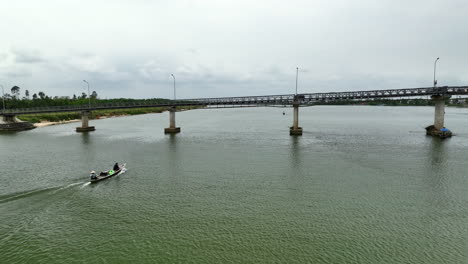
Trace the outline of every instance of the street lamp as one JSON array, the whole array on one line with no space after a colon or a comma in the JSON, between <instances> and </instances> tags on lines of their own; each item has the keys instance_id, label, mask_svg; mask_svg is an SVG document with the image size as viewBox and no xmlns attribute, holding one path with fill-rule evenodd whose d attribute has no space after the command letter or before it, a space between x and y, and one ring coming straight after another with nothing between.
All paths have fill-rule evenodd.
<instances>
[{"instance_id":1,"label":"street lamp","mask_svg":"<svg viewBox=\"0 0 468 264\"><path fill-rule=\"evenodd\" d=\"M436 78L435 80L436 72L436 64L439 59L439 58L438 56L434 63L434 81L433 79L434 88L436 87L437 83Z\"/></svg>"},{"instance_id":2,"label":"street lamp","mask_svg":"<svg viewBox=\"0 0 468 264\"><path fill-rule=\"evenodd\" d=\"M2 92L3 106L3 114L5 111L5 101L4 90L4 86L0 84L0 85L2 88Z\"/></svg>"},{"instance_id":3,"label":"street lamp","mask_svg":"<svg viewBox=\"0 0 468 264\"><path fill-rule=\"evenodd\" d=\"M173 78L173 82L174 96L174 100L176 100L176 92L175 81L175 77L172 73L171 75Z\"/></svg>"},{"instance_id":4,"label":"street lamp","mask_svg":"<svg viewBox=\"0 0 468 264\"><path fill-rule=\"evenodd\" d=\"M90 96L90 87L89 89L90 86L88 81L84 80L82 80L86 83L87 83L88 88L88 92L89 106L89 110L90 108L90 101L91 103Z\"/></svg>"}]
</instances>

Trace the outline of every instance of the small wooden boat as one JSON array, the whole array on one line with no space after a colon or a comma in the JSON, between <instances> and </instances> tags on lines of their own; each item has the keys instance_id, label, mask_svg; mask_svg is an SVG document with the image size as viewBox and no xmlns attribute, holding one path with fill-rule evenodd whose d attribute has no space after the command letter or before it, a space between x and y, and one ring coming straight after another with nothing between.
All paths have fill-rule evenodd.
<instances>
[{"instance_id":1,"label":"small wooden boat","mask_svg":"<svg viewBox=\"0 0 468 264\"><path fill-rule=\"evenodd\" d=\"M122 164L124 165L119 165L119 170L111 170L102 172L94 178L92 178L90 179L90 183L96 183L96 182L104 180L117 175L126 170L125 169L126 164Z\"/></svg>"}]
</instances>

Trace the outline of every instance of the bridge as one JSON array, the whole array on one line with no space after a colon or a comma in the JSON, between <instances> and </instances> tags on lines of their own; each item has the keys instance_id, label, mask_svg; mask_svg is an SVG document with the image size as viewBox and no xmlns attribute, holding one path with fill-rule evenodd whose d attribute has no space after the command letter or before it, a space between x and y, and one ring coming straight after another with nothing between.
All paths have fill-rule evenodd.
<instances>
[{"instance_id":1,"label":"bridge","mask_svg":"<svg viewBox=\"0 0 468 264\"><path fill-rule=\"evenodd\" d=\"M369 101L379 99L393 98L430 96L435 103L434 123L432 126L432 130L437 132L444 127L445 99L449 98L454 95L468 95L468 86L445 86L439 87L408 88L383 90L354 91L340 92L314 93L255 96L234 97L204 98L172 100L165 103L136 103L63 106L30 108L14 109L5 109L0 114L3 120L0 119L0 130L14 130L16 126L19 130L24 129L33 128L16 118L17 115L24 114L32 114L62 112L82 112L82 126L76 128L76 132L83 132L96 130L93 126L89 126L89 114L93 111L100 110L163 107L169 108L170 117L169 128L165 128L165 133L180 133L180 128L175 126L175 117L176 107L193 106L202 106L210 108L225 107L275 106L274 105L282 106L292 105L294 109L293 124L290 128L290 135L302 135L302 129L299 125L299 107L302 105L313 105L317 103L331 102L347 100L350 101Z\"/></svg>"}]
</instances>

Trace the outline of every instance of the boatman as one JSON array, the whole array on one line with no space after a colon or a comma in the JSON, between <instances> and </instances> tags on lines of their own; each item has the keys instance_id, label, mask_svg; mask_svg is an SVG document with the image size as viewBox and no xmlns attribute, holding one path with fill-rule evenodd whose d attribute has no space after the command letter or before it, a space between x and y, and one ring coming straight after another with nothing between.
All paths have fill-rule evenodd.
<instances>
[{"instance_id":1,"label":"boatman","mask_svg":"<svg viewBox=\"0 0 468 264\"><path fill-rule=\"evenodd\" d=\"M91 171L90 176L91 180L93 180L97 179L97 177L95 171Z\"/></svg>"},{"instance_id":2,"label":"boatman","mask_svg":"<svg viewBox=\"0 0 468 264\"><path fill-rule=\"evenodd\" d=\"M113 168L113 170L116 170L114 171L120 170L120 167L118 163L116 162Z\"/></svg>"}]
</instances>

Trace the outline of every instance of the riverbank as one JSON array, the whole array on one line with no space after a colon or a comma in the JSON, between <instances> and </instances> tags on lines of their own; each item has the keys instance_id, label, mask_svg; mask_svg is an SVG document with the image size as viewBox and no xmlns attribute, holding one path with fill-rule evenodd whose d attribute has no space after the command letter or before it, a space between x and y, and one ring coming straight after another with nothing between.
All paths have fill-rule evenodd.
<instances>
[{"instance_id":1,"label":"riverbank","mask_svg":"<svg viewBox=\"0 0 468 264\"><path fill-rule=\"evenodd\" d=\"M17 116L20 120L29 122L34 124L35 127L42 127L77 122L81 121L81 113L76 113L63 112L59 113L32 114L24 115ZM146 108L124 109L102 110L92 111L90 118L92 120L109 118L127 116L144 114L153 113L161 113L170 109L166 107L156 107L154 108ZM200 108L201 107L181 107L176 110L179 111L183 111Z\"/></svg>"},{"instance_id":2,"label":"riverbank","mask_svg":"<svg viewBox=\"0 0 468 264\"><path fill-rule=\"evenodd\" d=\"M33 125L37 128L49 126L54 125L65 124L69 123L78 122L81 120L79 119L76 119L72 120L62 121L54 122L46 121L42 121L38 123L34 123Z\"/></svg>"},{"instance_id":3,"label":"riverbank","mask_svg":"<svg viewBox=\"0 0 468 264\"><path fill-rule=\"evenodd\" d=\"M72 119L74 120L58 121L54 122L50 121L42 121L38 123L34 123L33 125L37 128L55 125L66 124L70 123L79 122L82 120L80 119ZM93 118L93 120L95 120L111 118L122 117L129 116L131 115L118 115L114 116L100 116L96 118Z\"/></svg>"}]
</instances>

